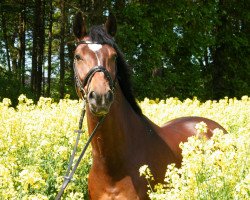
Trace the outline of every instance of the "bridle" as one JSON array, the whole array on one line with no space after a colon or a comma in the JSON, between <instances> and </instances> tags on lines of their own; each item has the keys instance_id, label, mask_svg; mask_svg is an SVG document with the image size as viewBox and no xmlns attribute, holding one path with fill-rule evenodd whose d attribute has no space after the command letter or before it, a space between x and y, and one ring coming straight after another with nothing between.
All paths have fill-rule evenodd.
<instances>
[{"instance_id":1,"label":"bridle","mask_svg":"<svg viewBox=\"0 0 250 200\"><path fill-rule=\"evenodd\" d=\"M74 57L74 61L73 65L75 81L76 91L78 87L81 94L81 98L87 100L87 96L89 92L89 85L95 73L99 72L103 72L107 80L108 80L111 91L114 92L115 84L116 86L117 72L117 67L115 64L115 76L114 81L112 78L110 74L105 67L104 67L98 63L99 65L92 67L89 71L85 76L85 77L82 82L80 79L80 77L78 71L76 67L76 61L80 60L84 60L79 56L81 55L75 55ZM77 45L78 46L81 44L98 44L91 41L82 40L78 42ZM97 58L98 58L96 51L95 53ZM87 85L87 89L86 90L84 89Z\"/></svg>"},{"instance_id":2,"label":"bridle","mask_svg":"<svg viewBox=\"0 0 250 200\"><path fill-rule=\"evenodd\" d=\"M112 78L110 74L106 69L105 67L101 66L99 62L97 66L95 66L89 70L89 71L85 76L85 78L81 82L80 77L78 71L75 64L77 59L78 60L83 60L79 55L75 55L74 60L73 66L74 72L76 91L78 87L81 94L81 97L83 101L83 106L81 116L79 122L79 129L74 132L78 133L77 136L74 148L70 157L70 159L66 174L64 177L64 181L59 192L58 193L55 199L60 200L69 182L71 181L76 170L88 147L94 136L97 131L98 127L102 124L106 116L102 116L99 120L96 126L93 131L90 135L83 149L74 166L72 167L77 149L78 144L79 142L80 136L83 132L82 129L82 125L86 110L86 106L87 98L89 91L89 85L95 73L99 72L103 72L107 80L108 80L111 91L114 92L115 87L117 78L117 67L115 64L115 76L114 81ZM82 40L77 43L77 46L81 44L97 44L90 41L89 41ZM86 91L84 88L87 86ZM98 57L96 53L97 58L98 60Z\"/></svg>"}]
</instances>

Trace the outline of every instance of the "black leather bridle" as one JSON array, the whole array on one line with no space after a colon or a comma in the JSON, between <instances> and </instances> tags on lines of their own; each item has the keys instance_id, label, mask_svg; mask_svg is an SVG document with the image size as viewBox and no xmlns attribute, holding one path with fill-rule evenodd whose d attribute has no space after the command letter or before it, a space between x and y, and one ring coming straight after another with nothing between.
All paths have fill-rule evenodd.
<instances>
[{"instance_id":1,"label":"black leather bridle","mask_svg":"<svg viewBox=\"0 0 250 200\"><path fill-rule=\"evenodd\" d=\"M78 71L75 64L77 60L83 60L80 55L78 55L78 54L74 56L74 61L73 65L75 81L76 89L78 88L81 94L83 99L87 100L87 96L89 92L89 85L95 73L99 72L103 72L109 83L110 88L113 92L116 84L117 74L117 68L115 64L115 71L116 69L114 81L112 78L110 74L105 67L104 67L100 65L95 66L89 70L89 71L85 76L85 77L82 82L80 79L80 77ZM78 46L81 44L99 44L89 41L82 40L78 42L77 45ZM87 86L87 90L83 89Z\"/></svg>"}]
</instances>

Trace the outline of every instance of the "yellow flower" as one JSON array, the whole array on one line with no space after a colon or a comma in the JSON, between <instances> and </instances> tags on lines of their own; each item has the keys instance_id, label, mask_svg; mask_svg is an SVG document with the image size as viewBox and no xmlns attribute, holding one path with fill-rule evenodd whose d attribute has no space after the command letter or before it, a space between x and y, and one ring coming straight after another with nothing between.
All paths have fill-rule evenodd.
<instances>
[{"instance_id":1,"label":"yellow flower","mask_svg":"<svg viewBox=\"0 0 250 200\"><path fill-rule=\"evenodd\" d=\"M164 100L154 100L146 99L140 102L144 114L160 126L170 120L184 116L201 116L213 119L218 122L230 132L224 135L220 130L215 130L212 138L208 140L202 140L197 137L190 137L186 143L181 144L183 158L182 167L178 169L173 165L168 166L164 184L157 184L155 189L149 186L149 194L151 199L189 200L204 199L221 199L215 195L224 195L223 198L239 200L244 199L249 199L250 192L250 151L250 100L249 96L243 96L240 101L234 98L226 98L219 101L207 101L203 103L194 98L181 101L177 98L172 97ZM50 199L55 197L55 193L61 185L67 164L69 155L72 150L76 135L73 131L77 128L83 101L66 99L56 102L49 98L41 98L36 105L24 95L20 95L17 108L10 107L11 103L8 99L4 99L0 104L0 187L0 199L32 199ZM88 149L87 154L81 163L74 177L75 181L71 183L65 192L65 199L85 199L87 195L87 180L89 169L92 163L91 154L91 149ZM146 176L149 185L153 177L148 166L143 166L137 174ZM201 136L208 129L203 122L196 126ZM89 134L83 134L79 146L80 151ZM85 118L83 129L87 129L87 123Z\"/></svg>"},{"instance_id":2,"label":"yellow flower","mask_svg":"<svg viewBox=\"0 0 250 200\"><path fill-rule=\"evenodd\" d=\"M197 124L196 124L195 128L197 131L197 136L200 137L204 137L207 132L208 128L207 130L207 124L202 121L203 122L201 122Z\"/></svg>"},{"instance_id":3,"label":"yellow flower","mask_svg":"<svg viewBox=\"0 0 250 200\"><path fill-rule=\"evenodd\" d=\"M11 100L7 98L4 98L2 102L4 106L8 106L7 107L11 105Z\"/></svg>"},{"instance_id":4,"label":"yellow flower","mask_svg":"<svg viewBox=\"0 0 250 200\"><path fill-rule=\"evenodd\" d=\"M44 186L45 184L45 182L39 173L34 170L36 169L32 169L32 168L30 169L26 169L22 171L21 172L19 175L20 178L19 181L21 184L25 192L29 192L27 191L31 188L36 189L38 189Z\"/></svg>"}]
</instances>

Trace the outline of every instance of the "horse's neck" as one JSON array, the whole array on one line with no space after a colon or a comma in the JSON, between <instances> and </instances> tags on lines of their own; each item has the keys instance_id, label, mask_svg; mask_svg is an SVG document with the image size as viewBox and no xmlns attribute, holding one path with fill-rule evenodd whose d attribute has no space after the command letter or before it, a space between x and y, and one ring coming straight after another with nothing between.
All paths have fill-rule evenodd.
<instances>
[{"instance_id":1,"label":"horse's neck","mask_svg":"<svg viewBox=\"0 0 250 200\"><path fill-rule=\"evenodd\" d=\"M136 141L136 134L142 134L146 129L145 125L139 116L137 115L119 90L119 91L116 91L116 96L113 104L111 108L102 125L98 129L97 133L92 142L93 160L99 163L101 161L111 166L112 163L116 166L122 165L124 161L127 154L132 145L134 139ZM87 111L89 133L91 133L95 127L98 122L98 119L94 117Z\"/></svg>"}]
</instances>

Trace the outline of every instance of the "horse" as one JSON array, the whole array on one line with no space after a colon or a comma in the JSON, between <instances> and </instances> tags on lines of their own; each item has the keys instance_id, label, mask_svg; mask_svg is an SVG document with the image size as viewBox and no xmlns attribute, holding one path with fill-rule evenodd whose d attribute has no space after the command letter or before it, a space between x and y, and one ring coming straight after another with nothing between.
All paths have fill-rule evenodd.
<instances>
[{"instance_id":1,"label":"horse","mask_svg":"<svg viewBox=\"0 0 250 200\"><path fill-rule=\"evenodd\" d=\"M114 39L117 28L116 19L113 14L109 14L105 24L92 26L88 31L86 27L86 21L82 12L78 12L73 23L73 31L77 41L77 45L74 54L74 69L75 75L76 91L79 97L86 100L86 107L87 125L89 133L93 131L102 118L105 117L103 121L96 131L96 134L91 142L93 162L88 177L88 188L89 198L93 200L145 200L149 199L147 192L147 182L145 178L139 176L139 168L144 165L148 165L153 175L155 180L153 184L163 182L167 164L174 163L180 168L182 159L181 151L179 144L186 141L191 136L196 135L195 125L202 121L206 123L208 128L207 137L211 137L214 129L219 128L226 132L224 128L216 122L206 118L200 117L181 117L168 122L161 127L157 125L144 116L141 109L135 99L130 78L131 75L129 66L125 60Z\"/></svg>"}]
</instances>

